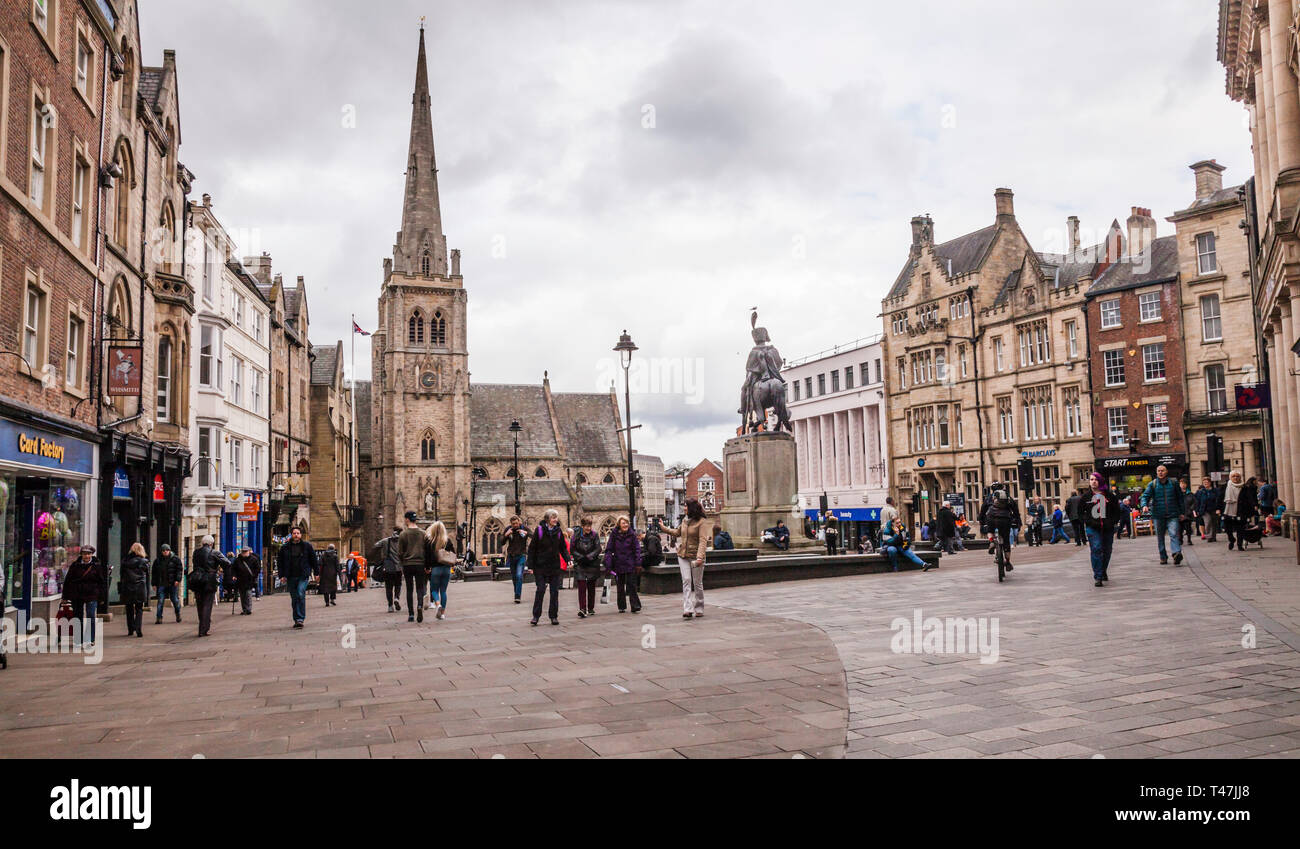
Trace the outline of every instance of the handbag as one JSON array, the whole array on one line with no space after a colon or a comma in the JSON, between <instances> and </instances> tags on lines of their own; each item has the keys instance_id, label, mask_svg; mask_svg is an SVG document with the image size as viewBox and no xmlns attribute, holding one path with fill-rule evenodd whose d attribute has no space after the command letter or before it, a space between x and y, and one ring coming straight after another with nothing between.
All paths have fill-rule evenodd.
<instances>
[{"instance_id":1,"label":"handbag","mask_svg":"<svg viewBox=\"0 0 1300 849\"><path fill-rule=\"evenodd\" d=\"M441 549L436 552L436 561L439 566L445 566L449 567L455 565L457 558L454 553L445 549Z\"/></svg>"}]
</instances>

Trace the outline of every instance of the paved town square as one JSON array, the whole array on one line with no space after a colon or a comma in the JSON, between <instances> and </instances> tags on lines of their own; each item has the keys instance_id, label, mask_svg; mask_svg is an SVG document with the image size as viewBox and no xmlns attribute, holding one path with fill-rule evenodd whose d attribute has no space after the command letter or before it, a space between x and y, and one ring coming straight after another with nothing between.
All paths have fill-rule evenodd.
<instances>
[{"instance_id":1,"label":"paved town square","mask_svg":"<svg viewBox=\"0 0 1300 849\"><path fill-rule=\"evenodd\" d=\"M141 641L125 638L120 618L103 626L108 634L103 663L86 666L78 656L14 655L0 702L5 757L786 757L1170 757L1243 758L1300 756L1300 646L1293 590L1277 590L1268 570L1287 568L1285 544L1244 555L1197 543L1183 567L1157 565L1150 538L1119 542L1109 586L1093 588L1084 550L1068 545L1016 549L1016 568L1002 585L983 550L943 558L941 569L709 590L705 617L683 622L678 596L645 596L643 612L618 614L613 604L599 606L595 618L576 619L572 591L564 591L560 626L529 626L526 607L513 605L508 582L453 583L447 620L408 624L404 613L387 613L378 588L342 595L337 609L310 597L306 629L290 630L286 596L263 598L250 618L217 609L210 639L197 639L190 609L183 624L146 625ZM891 621L923 616L997 619L997 661L981 664L979 654L901 654L891 651ZM1246 625L1255 626L1255 647L1242 647ZM355 626L355 646L343 645L349 626Z\"/></svg>"}]
</instances>

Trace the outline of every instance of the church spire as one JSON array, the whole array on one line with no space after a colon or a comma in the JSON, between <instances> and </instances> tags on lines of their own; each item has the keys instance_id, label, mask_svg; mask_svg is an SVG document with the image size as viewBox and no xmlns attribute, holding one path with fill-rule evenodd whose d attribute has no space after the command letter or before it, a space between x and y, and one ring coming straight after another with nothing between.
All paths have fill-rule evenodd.
<instances>
[{"instance_id":1,"label":"church spire","mask_svg":"<svg viewBox=\"0 0 1300 849\"><path fill-rule=\"evenodd\" d=\"M424 30L422 21L420 31L415 83L412 104L412 113L401 230L393 251L393 271L412 275L447 274L447 254L445 237L442 231L435 160Z\"/></svg>"}]
</instances>

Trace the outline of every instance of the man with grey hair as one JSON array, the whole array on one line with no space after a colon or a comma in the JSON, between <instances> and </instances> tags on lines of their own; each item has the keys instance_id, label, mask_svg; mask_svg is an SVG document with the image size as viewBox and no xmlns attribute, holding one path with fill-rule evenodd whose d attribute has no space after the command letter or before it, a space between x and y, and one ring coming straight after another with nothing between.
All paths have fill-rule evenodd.
<instances>
[{"instance_id":1,"label":"man with grey hair","mask_svg":"<svg viewBox=\"0 0 1300 849\"><path fill-rule=\"evenodd\" d=\"M214 547L215 539L210 535L206 535L202 538L200 547L192 557L192 569L189 575L189 587L195 594L198 617L198 636L205 637L209 635L211 624L211 614L218 587L218 571L230 568L230 562Z\"/></svg>"}]
</instances>

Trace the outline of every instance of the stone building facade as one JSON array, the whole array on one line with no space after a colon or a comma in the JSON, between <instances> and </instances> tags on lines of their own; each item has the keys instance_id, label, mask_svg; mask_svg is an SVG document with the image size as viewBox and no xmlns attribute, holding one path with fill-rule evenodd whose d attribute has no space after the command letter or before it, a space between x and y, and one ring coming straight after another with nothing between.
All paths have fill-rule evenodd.
<instances>
[{"instance_id":1,"label":"stone building facade","mask_svg":"<svg viewBox=\"0 0 1300 849\"><path fill-rule=\"evenodd\" d=\"M1208 439L1212 434L1222 440L1225 470L1242 470L1244 477L1268 475L1264 410L1237 408L1236 385L1253 386L1263 380L1260 340L1255 332L1248 239L1239 226L1247 217L1246 186L1223 187L1223 166L1210 159L1191 164L1195 177L1195 198L1189 206L1166 218L1176 226L1181 294L1186 408L1184 419L1189 474L1194 485L1217 470L1208 467Z\"/></svg>"},{"instance_id":2,"label":"stone building facade","mask_svg":"<svg viewBox=\"0 0 1300 849\"><path fill-rule=\"evenodd\" d=\"M362 468L376 501L362 505L367 515L365 541L369 547L413 509L425 524L439 519L450 528L463 525L477 554L495 553L495 532L516 509L515 478L519 481L519 509L530 526L551 506L571 525L584 513L594 514L603 525L615 510L614 488L626 495L626 452L616 400L611 393L552 393L547 376L538 384L471 384L468 365L467 296L458 250L449 251L442 227L431 116L424 29L420 29L401 229L384 267L377 329L372 338L372 376L367 411L358 406L358 416L366 417L370 433L369 468ZM511 421L519 421L517 467Z\"/></svg>"},{"instance_id":3,"label":"stone building facade","mask_svg":"<svg viewBox=\"0 0 1300 849\"><path fill-rule=\"evenodd\" d=\"M912 244L904 266L881 307L886 327L883 342L892 470L891 491L912 524L932 519L945 495L961 493L967 503L979 503L986 486L1002 481L1021 499L1016 463L1025 456L1033 460L1037 493L1048 499L1062 498L1093 467L1091 409L1086 363L1085 293L1089 283L1113 261L1120 238L1114 222L1102 243L1081 246L1077 217L1068 220L1066 253L1036 253L1016 220L1011 189L996 190L994 223L941 244L934 241L934 222L926 215L912 218ZM912 500L919 495L919 513Z\"/></svg>"},{"instance_id":4,"label":"stone building facade","mask_svg":"<svg viewBox=\"0 0 1300 849\"><path fill-rule=\"evenodd\" d=\"M361 517L354 451L353 391L344 380L343 342L338 341L333 345L312 347L309 409L310 433L316 473L311 476L310 525L314 544L321 549L332 542L343 556L352 551L362 552Z\"/></svg>"},{"instance_id":5,"label":"stone building facade","mask_svg":"<svg viewBox=\"0 0 1300 849\"><path fill-rule=\"evenodd\" d=\"M1295 456L1300 444L1300 370L1293 348L1300 339L1300 309L1295 308L1300 291L1300 92L1297 63L1300 35L1296 24L1300 3L1296 0L1224 0L1219 6L1217 56L1226 71L1226 94L1246 107L1254 157L1254 177L1246 197L1255 323L1264 348L1264 365L1271 396L1272 446L1279 497L1294 510L1300 500L1300 462Z\"/></svg>"}]
</instances>

